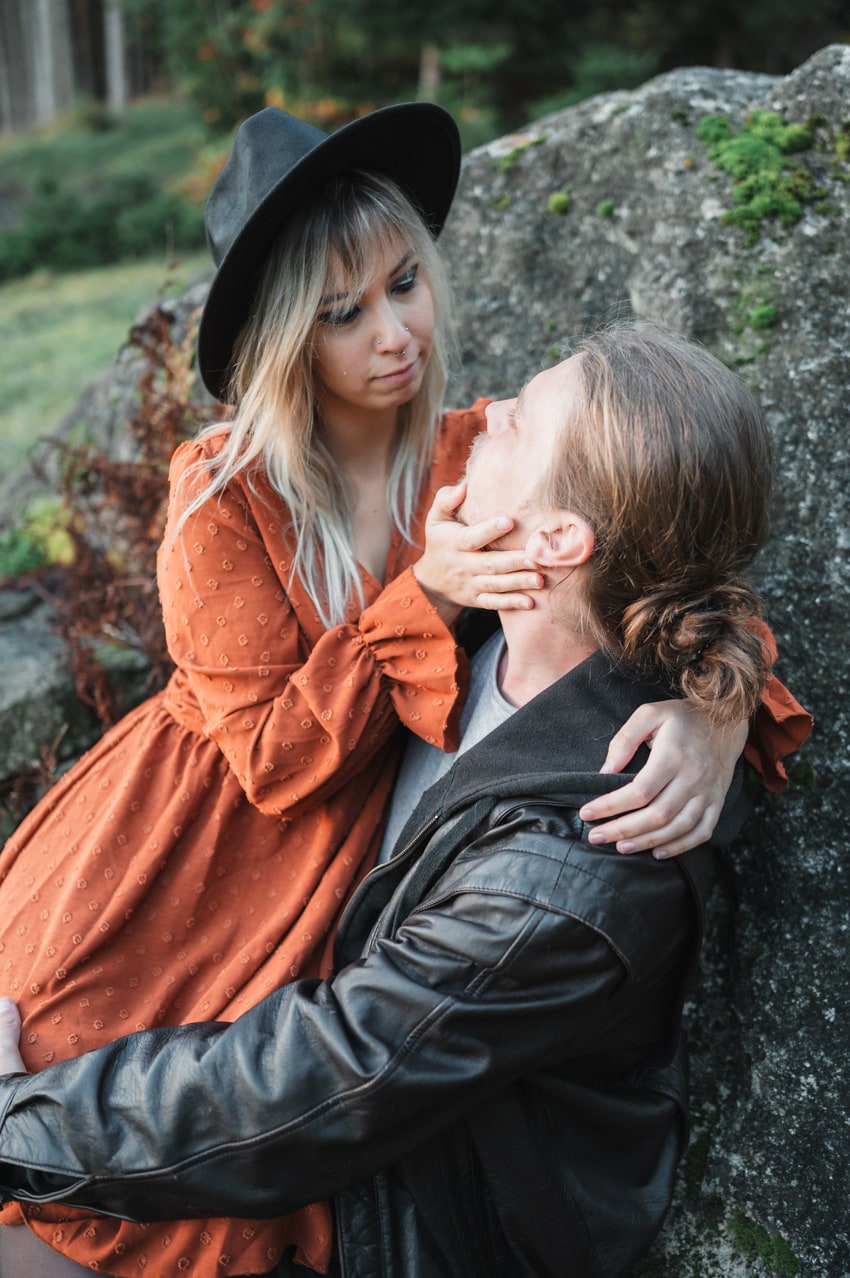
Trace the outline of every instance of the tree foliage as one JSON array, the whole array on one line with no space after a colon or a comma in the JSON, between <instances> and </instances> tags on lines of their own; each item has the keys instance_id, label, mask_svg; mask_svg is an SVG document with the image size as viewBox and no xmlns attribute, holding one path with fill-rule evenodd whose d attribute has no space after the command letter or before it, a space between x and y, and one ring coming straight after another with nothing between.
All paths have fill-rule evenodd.
<instances>
[{"instance_id":1,"label":"tree foliage","mask_svg":"<svg viewBox=\"0 0 850 1278\"><path fill-rule=\"evenodd\" d=\"M52 16L49 30L41 28L30 0L0 0L0 128L17 129L54 119L82 93L117 107L130 96L174 85L189 95L212 127L225 132L266 103L276 103L331 127L374 105L418 96L443 102L459 118L468 145L524 123L543 112L597 92L638 84L659 70L698 63L783 74L828 41L850 39L846 0L693 0L493 0L429 0L429 4L375 4L373 0L105 0L45 0Z\"/></svg>"},{"instance_id":2,"label":"tree foliage","mask_svg":"<svg viewBox=\"0 0 850 1278\"><path fill-rule=\"evenodd\" d=\"M375 5L373 0L180 0L124 0L128 17L146 30L170 76L196 100L211 125L225 130L269 101L332 125L371 106L418 95L442 101L457 114L470 140L521 124L546 109L601 91L638 84L657 71L688 64L708 64L782 73L829 41L850 38L845 0L752 0L744 7L730 0L572 0L568 6L561 0L430 0L429 5Z\"/></svg>"}]
</instances>

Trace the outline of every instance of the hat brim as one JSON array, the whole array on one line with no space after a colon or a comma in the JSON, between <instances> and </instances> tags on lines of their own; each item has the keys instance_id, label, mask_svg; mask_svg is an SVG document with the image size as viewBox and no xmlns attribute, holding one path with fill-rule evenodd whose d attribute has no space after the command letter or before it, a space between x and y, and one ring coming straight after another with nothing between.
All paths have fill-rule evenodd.
<instances>
[{"instance_id":1,"label":"hat brim","mask_svg":"<svg viewBox=\"0 0 850 1278\"><path fill-rule=\"evenodd\" d=\"M448 215L459 178L461 153L457 128L450 114L432 103L407 103L379 109L335 131L291 167L252 214L220 263L205 304L198 333L198 367L205 385L214 397L224 399L235 341L249 314L255 291L257 273L285 219L326 179L352 169L370 170L391 178L410 197L433 233L438 236Z\"/></svg>"}]
</instances>

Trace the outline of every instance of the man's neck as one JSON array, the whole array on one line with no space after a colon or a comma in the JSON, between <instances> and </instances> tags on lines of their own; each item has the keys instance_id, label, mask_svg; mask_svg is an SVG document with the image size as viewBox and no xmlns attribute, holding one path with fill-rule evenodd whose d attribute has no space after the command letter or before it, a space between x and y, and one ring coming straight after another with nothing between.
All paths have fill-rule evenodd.
<instances>
[{"instance_id":1,"label":"man's neck","mask_svg":"<svg viewBox=\"0 0 850 1278\"><path fill-rule=\"evenodd\" d=\"M499 688L505 699L515 706L522 706L578 665L598 649L598 642L577 627L570 628L562 618L552 618L546 603L540 598L532 611L506 611L499 614L507 644L498 673Z\"/></svg>"}]
</instances>

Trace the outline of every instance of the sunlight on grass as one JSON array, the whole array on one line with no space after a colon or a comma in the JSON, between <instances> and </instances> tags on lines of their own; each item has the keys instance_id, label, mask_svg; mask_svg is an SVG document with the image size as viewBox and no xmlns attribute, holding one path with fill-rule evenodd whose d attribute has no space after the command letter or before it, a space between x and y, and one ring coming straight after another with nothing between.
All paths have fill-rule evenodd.
<instances>
[{"instance_id":1,"label":"sunlight on grass","mask_svg":"<svg viewBox=\"0 0 850 1278\"><path fill-rule=\"evenodd\" d=\"M156 300L167 281L167 295L178 293L208 268L210 258L204 252L188 257L172 271L162 260L136 262L67 275L40 273L0 286L0 477L22 463L30 446L41 436L52 432L88 383L110 362L122 345L140 309Z\"/></svg>"}]
</instances>

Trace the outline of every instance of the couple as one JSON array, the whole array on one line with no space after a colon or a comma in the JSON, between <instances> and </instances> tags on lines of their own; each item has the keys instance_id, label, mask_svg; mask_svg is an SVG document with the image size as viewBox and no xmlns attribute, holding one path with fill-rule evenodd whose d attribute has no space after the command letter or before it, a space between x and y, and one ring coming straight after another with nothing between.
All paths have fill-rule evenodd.
<instances>
[{"instance_id":1,"label":"couple","mask_svg":"<svg viewBox=\"0 0 850 1278\"><path fill-rule=\"evenodd\" d=\"M740 580L764 533L767 444L761 419L739 381L701 350L665 335L613 329L528 384L517 404L492 404L464 486L453 488L484 409L440 415L447 311L438 258L410 197L437 231L452 199L459 151L450 117L427 105L379 111L329 138L275 110L244 125L206 214L218 271L202 321L198 362L210 390L235 404L231 422L178 449L159 580L175 673L167 689L114 728L25 823L2 857L3 976L24 1011L23 1063L6 1042L5 1069L38 1068L149 1024L170 1027L3 1085L0 1187L19 1202L3 1208L2 1274L63 1272L176 1273L320 1272L473 1275L622 1272L658 1229L685 1126L677 1010L698 942L705 849L665 862L621 859L607 840L677 852L707 839L715 818L697 794L685 800L664 724L679 723L679 754L737 754L752 718L755 753L774 775L783 702L752 623L757 603ZM463 604L498 607L504 628L474 655L460 760L411 816L419 795L451 763L466 672L455 626ZM610 739L629 718L628 743L652 735L651 759L636 786L600 773ZM380 851L400 723L415 734ZM656 792L667 768L665 804L588 829ZM96 1211L181 1224L130 1227ZM723 827L736 830L742 814L733 794ZM335 1203L335 1248L324 1202Z\"/></svg>"},{"instance_id":2,"label":"couple","mask_svg":"<svg viewBox=\"0 0 850 1278\"><path fill-rule=\"evenodd\" d=\"M609 736L634 709L669 693L711 710L720 723L755 711L768 669L762 644L747 622L757 603L741 577L765 536L770 449L764 421L741 381L706 352L676 336L614 327L585 341L571 358L531 379L517 400L493 403L470 459L461 521L478 522L510 502L517 522L505 540L539 565L544 581L533 610L509 610L475 657L460 754L408 820L392 854L362 884L339 926L333 977L288 984L236 1021L147 1032L30 1077L8 1077L1 1087L0 1184L7 1196L74 1203L145 1220L224 1212L272 1216L324 1196L334 1197L338 1254L331 1269L350 1278L625 1274L661 1225L688 1125L679 1008L697 953L711 851L705 847L662 861L590 845L578 810L619 781L599 773ZM738 830L745 808L737 791L726 801L725 832ZM408 752L405 767L420 769L419 750ZM15 1068L7 1041L3 1068Z\"/></svg>"}]
</instances>

